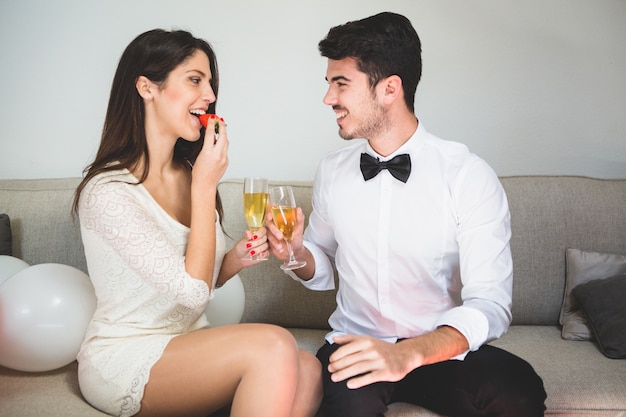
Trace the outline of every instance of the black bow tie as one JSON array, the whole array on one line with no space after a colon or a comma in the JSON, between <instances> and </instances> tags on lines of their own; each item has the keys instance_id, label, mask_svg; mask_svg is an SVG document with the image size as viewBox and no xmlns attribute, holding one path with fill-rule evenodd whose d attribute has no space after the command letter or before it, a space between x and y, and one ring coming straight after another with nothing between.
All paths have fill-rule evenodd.
<instances>
[{"instance_id":1,"label":"black bow tie","mask_svg":"<svg viewBox=\"0 0 626 417\"><path fill-rule=\"evenodd\" d=\"M408 180L411 169L411 163L410 156L407 154L398 155L388 161L381 161L366 153L361 153L360 168L364 178L366 181L375 177L381 170L386 169L390 172L392 176L404 183Z\"/></svg>"}]
</instances>

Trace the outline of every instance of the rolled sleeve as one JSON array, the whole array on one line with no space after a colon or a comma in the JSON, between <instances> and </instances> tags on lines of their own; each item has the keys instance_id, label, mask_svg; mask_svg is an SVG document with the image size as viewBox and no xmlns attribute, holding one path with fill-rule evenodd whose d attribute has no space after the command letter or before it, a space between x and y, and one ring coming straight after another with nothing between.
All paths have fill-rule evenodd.
<instances>
[{"instance_id":1,"label":"rolled sleeve","mask_svg":"<svg viewBox=\"0 0 626 417\"><path fill-rule=\"evenodd\" d=\"M489 322L486 316L480 311L471 307L462 306L451 309L442 314L436 322L434 327L449 326L455 328L465 337L468 342L470 351L475 351L487 341L489 330Z\"/></svg>"}]
</instances>

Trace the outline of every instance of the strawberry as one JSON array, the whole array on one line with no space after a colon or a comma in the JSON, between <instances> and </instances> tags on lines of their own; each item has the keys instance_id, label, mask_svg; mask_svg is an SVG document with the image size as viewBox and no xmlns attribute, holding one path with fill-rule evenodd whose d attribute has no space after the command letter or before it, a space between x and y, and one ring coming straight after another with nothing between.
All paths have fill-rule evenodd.
<instances>
[{"instance_id":1,"label":"strawberry","mask_svg":"<svg viewBox=\"0 0 626 417\"><path fill-rule=\"evenodd\" d=\"M199 119L202 125L206 128L208 123L209 118L212 116L216 117L215 115L209 114L203 114L199 116Z\"/></svg>"},{"instance_id":2,"label":"strawberry","mask_svg":"<svg viewBox=\"0 0 626 417\"><path fill-rule=\"evenodd\" d=\"M216 134L219 134L219 127L218 120L224 121L223 120L223 119L218 116L214 114L203 114L199 116L199 119L202 125L206 128L209 122L209 119L214 120L215 120L215 125L214 130Z\"/></svg>"}]
</instances>

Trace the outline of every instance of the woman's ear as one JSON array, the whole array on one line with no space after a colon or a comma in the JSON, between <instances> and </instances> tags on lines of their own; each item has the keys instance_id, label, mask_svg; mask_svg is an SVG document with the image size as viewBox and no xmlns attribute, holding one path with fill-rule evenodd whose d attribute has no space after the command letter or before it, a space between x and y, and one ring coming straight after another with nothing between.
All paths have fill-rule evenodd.
<instances>
[{"instance_id":1,"label":"woman's ear","mask_svg":"<svg viewBox=\"0 0 626 417\"><path fill-rule=\"evenodd\" d=\"M153 86L153 84L147 77L143 76L138 76L136 83L136 88L138 92L141 97L148 100L152 99L152 94L151 90Z\"/></svg>"}]
</instances>

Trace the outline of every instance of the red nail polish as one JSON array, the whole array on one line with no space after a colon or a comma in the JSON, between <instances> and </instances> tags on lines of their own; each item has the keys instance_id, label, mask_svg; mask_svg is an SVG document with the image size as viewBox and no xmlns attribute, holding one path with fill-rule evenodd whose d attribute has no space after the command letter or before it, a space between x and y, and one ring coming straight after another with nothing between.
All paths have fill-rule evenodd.
<instances>
[{"instance_id":1,"label":"red nail polish","mask_svg":"<svg viewBox=\"0 0 626 417\"><path fill-rule=\"evenodd\" d=\"M246 248L249 248L253 245L251 243L247 243L246 246Z\"/></svg>"},{"instance_id":2,"label":"red nail polish","mask_svg":"<svg viewBox=\"0 0 626 417\"><path fill-rule=\"evenodd\" d=\"M221 116L220 119L220 121L224 122L224 120Z\"/></svg>"},{"instance_id":3,"label":"red nail polish","mask_svg":"<svg viewBox=\"0 0 626 417\"><path fill-rule=\"evenodd\" d=\"M253 250L251 252L250 250L250 255L253 256L257 253Z\"/></svg>"},{"instance_id":4,"label":"red nail polish","mask_svg":"<svg viewBox=\"0 0 626 417\"><path fill-rule=\"evenodd\" d=\"M257 240L258 238L257 234L256 236L255 234L253 237L254 240Z\"/></svg>"}]
</instances>

